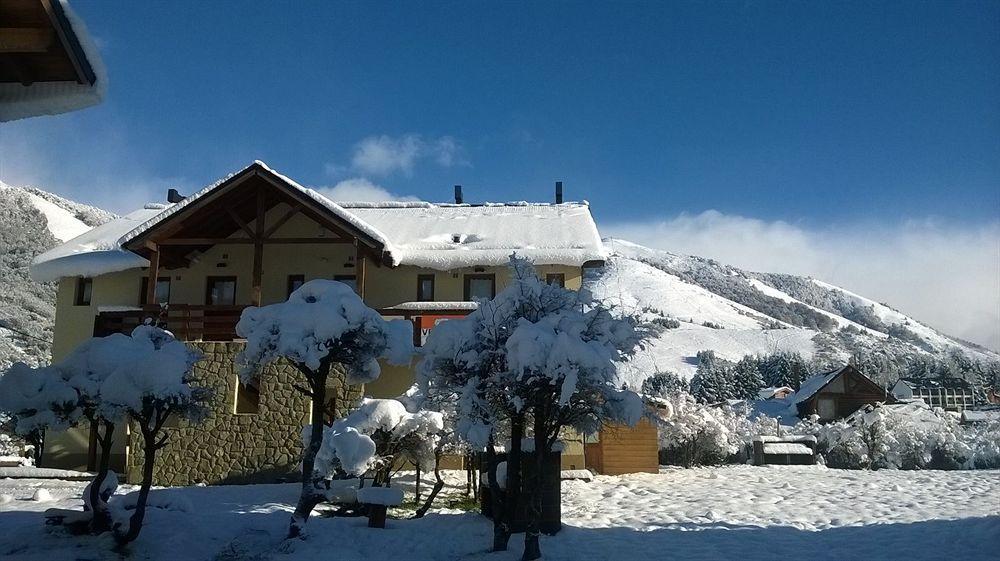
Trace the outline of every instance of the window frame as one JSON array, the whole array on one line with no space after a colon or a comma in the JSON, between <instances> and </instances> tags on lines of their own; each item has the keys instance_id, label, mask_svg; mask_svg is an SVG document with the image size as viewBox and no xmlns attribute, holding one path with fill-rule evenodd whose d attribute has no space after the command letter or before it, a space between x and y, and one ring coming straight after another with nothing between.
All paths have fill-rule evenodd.
<instances>
[{"instance_id":1,"label":"window frame","mask_svg":"<svg viewBox=\"0 0 1000 561\"><path fill-rule=\"evenodd\" d=\"M286 284L286 300L294 291L293 287L293 283L300 282L300 286L305 283L305 274L291 274L287 275Z\"/></svg>"},{"instance_id":2,"label":"window frame","mask_svg":"<svg viewBox=\"0 0 1000 561\"><path fill-rule=\"evenodd\" d=\"M545 277L545 281L547 285L552 285L554 280L558 280L558 286L561 288L565 288L565 273L547 273Z\"/></svg>"},{"instance_id":3,"label":"window frame","mask_svg":"<svg viewBox=\"0 0 1000 561\"><path fill-rule=\"evenodd\" d=\"M489 280L491 283L491 294L490 299L495 298L496 294L496 277L495 273L478 273L474 274L465 274L463 280L463 297L466 302L472 301L470 291L471 285L471 281L476 280Z\"/></svg>"},{"instance_id":4,"label":"window frame","mask_svg":"<svg viewBox=\"0 0 1000 561\"><path fill-rule=\"evenodd\" d=\"M417 291L416 300L423 302L433 302L435 299L435 274L417 274ZM429 297L422 293L423 283L428 280L430 281L430 293Z\"/></svg>"},{"instance_id":5,"label":"window frame","mask_svg":"<svg viewBox=\"0 0 1000 561\"><path fill-rule=\"evenodd\" d=\"M356 293L358 292L357 278L357 274L337 274L339 275L334 275L333 280L338 282L342 282L346 280L350 280L354 281L354 288L353 288Z\"/></svg>"},{"instance_id":6,"label":"window frame","mask_svg":"<svg viewBox=\"0 0 1000 561\"><path fill-rule=\"evenodd\" d=\"M90 306L93 299L93 277L77 277L74 290L74 306Z\"/></svg>"},{"instance_id":7,"label":"window frame","mask_svg":"<svg viewBox=\"0 0 1000 561\"><path fill-rule=\"evenodd\" d=\"M243 383L241 379L237 377L234 399L233 410L234 415L260 415L261 394L260 389L260 380L257 378L253 378L247 383ZM255 411L240 410L240 397L241 393L246 392L248 387L253 389L256 396Z\"/></svg>"},{"instance_id":8,"label":"window frame","mask_svg":"<svg viewBox=\"0 0 1000 561\"><path fill-rule=\"evenodd\" d=\"M139 305L143 306L148 304L148 298L147 300L149 276L143 276L140 283ZM169 301L171 290L171 276L159 276L157 279L157 284L165 281L167 284L167 298L163 301L158 300L157 304L167 304Z\"/></svg>"},{"instance_id":9,"label":"window frame","mask_svg":"<svg viewBox=\"0 0 1000 561\"><path fill-rule=\"evenodd\" d=\"M206 306L229 306L236 305L238 284L238 277L234 275L229 275L225 276L206 276L205 303ZM219 304L211 302L211 296L214 283L219 282L227 282L229 281L233 282L233 302L230 304Z\"/></svg>"}]
</instances>

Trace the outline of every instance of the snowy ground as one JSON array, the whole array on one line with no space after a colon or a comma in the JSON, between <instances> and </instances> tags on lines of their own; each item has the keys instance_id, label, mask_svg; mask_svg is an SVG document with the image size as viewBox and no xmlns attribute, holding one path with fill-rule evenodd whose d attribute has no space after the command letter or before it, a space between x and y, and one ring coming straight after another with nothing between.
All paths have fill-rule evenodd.
<instances>
[{"instance_id":1,"label":"snowy ground","mask_svg":"<svg viewBox=\"0 0 1000 561\"><path fill-rule=\"evenodd\" d=\"M563 532L542 542L546 559L734 559L745 561L791 557L810 559L998 559L1000 548L1000 471L859 472L810 467L736 467L665 470L657 475L635 475L563 482ZM231 559L313 559L502 560L519 558L521 539L515 536L510 553L489 555L485 550L491 540L490 522L475 514L442 508L421 520L390 520L387 530L367 529L364 519L315 518L309 522L309 539L283 544L281 539L297 489L293 484L162 489L153 491L187 508L188 512L151 509L143 534L128 559L174 560ZM0 505L0 560L117 559L107 538L80 538L45 532L39 513L49 507L78 508L82 483L46 480L0 480L0 492L15 499ZM29 500L39 486L51 491L53 502L37 502Z\"/></svg>"}]
</instances>

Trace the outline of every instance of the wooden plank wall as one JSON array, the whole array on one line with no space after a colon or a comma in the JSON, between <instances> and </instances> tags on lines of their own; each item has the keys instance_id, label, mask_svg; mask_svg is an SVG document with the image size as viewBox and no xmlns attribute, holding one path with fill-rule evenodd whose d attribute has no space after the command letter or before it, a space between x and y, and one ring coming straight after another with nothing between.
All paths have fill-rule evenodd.
<instances>
[{"instance_id":1,"label":"wooden plank wall","mask_svg":"<svg viewBox=\"0 0 1000 561\"><path fill-rule=\"evenodd\" d=\"M588 466L606 475L617 475L629 473L658 473L658 446L657 429L647 419L643 419L633 428L622 425L606 425L600 432L600 442L596 445L588 445L587 456ZM592 465L591 446L596 460Z\"/></svg>"}]
</instances>

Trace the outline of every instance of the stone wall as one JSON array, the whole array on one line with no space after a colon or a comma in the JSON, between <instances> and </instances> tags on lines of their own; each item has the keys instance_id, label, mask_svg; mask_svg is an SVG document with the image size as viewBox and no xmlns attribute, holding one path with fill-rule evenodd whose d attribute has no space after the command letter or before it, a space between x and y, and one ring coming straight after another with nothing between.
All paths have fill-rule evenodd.
<instances>
[{"instance_id":1,"label":"stone wall","mask_svg":"<svg viewBox=\"0 0 1000 561\"><path fill-rule=\"evenodd\" d=\"M273 482L298 478L301 450L301 429L310 422L310 401L291 385L306 385L302 375L289 363L281 361L265 368L259 375L260 398L258 412L251 414L236 414L235 407L238 378L234 365L234 358L244 345L239 342L194 342L189 344L204 353L204 359L194 367L198 383L213 390L209 416L202 424L193 425L184 420L168 420L165 431L168 435L167 446L158 452L154 474L154 485L188 485L204 482L210 484ZM361 400L364 386L347 386L342 370L330 375L328 397L335 396L338 417ZM142 438L137 429L131 428L127 458L127 479L131 484L140 482L143 457Z\"/></svg>"}]
</instances>

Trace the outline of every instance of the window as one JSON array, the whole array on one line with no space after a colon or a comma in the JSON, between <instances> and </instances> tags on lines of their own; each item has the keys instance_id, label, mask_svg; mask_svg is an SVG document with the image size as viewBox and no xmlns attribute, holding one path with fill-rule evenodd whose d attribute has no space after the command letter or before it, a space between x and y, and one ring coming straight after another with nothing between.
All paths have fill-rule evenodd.
<instances>
[{"instance_id":1,"label":"window","mask_svg":"<svg viewBox=\"0 0 1000 561\"><path fill-rule=\"evenodd\" d=\"M255 414L259 413L260 401L260 389L258 380L254 379L244 384L238 377L236 388L236 393L235 414Z\"/></svg>"},{"instance_id":2,"label":"window","mask_svg":"<svg viewBox=\"0 0 1000 561\"><path fill-rule=\"evenodd\" d=\"M555 285L561 288L565 288L565 275L562 273L550 273L546 275L546 284Z\"/></svg>"},{"instance_id":3,"label":"window","mask_svg":"<svg viewBox=\"0 0 1000 561\"><path fill-rule=\"evenodd\" d=\"M78 278L77 280L74 300L74 304L78 306L89 306L91 302L93 283L93 278Z\"/></svg>"},{"instance_id":4,"label":"window","mask_svg":"<svg viewBox=\"0 0 1000 561\"><path fill-rule=\"evenodd\" d=\"M435 278L433 274L422 274L417 276L417 301L434 301L434 284Z\"/></svg>"},{"instance_id":5,"label":"window","mask_svg":"<svg viewBox=\"0 0 1000 561\"><path fill-rule=\"evenodd\" d=\"M170 288L170 277L158 277L156 287L156 303L161 304L169 302ZM148 277L142 277L139 301L140 305L146 305L148 302Z\"/></svg>"},{"instance_id":6,"label":"window","mask_svg":"<svg viewBox=\"0 0 1000 561\"><path fill-rule=\"evenodd\" d=\"M495 295L495 275L491 274L473 274L464 276L464 301L472 301L486 299L492 299Z\"/></svg>"},{"instance_id":7,"label":"window","mask_svg":"<svg viewBox=\"0 0 1000 561\"><path fill-rule=\"evenodd\" d=\"M287 280L287 289L286 298L292 294L296 290L304 284L304 275L298 274L296 275L288 275Z\"/></svg>"},{"instance_id":8,"label":"window","mask_svg":"<svg viewBox=\"0 0 1000 561\"><path fill-rule=\"evenodd\" d=\"M356 275L335 275L333 280L346 284L352 288L356 293L357 291Z\"/></svg>"},{"instance_id":9,"label":"window","mask_svg":"<svg viewBox=\"0 0 1000 561\"><path fill-rule=\"evenodd\" d=\"M206 297L206 305L234 305L237 278L233 276L217 277L212 276L207 278Z\"/></svg>"}]
</instances>

